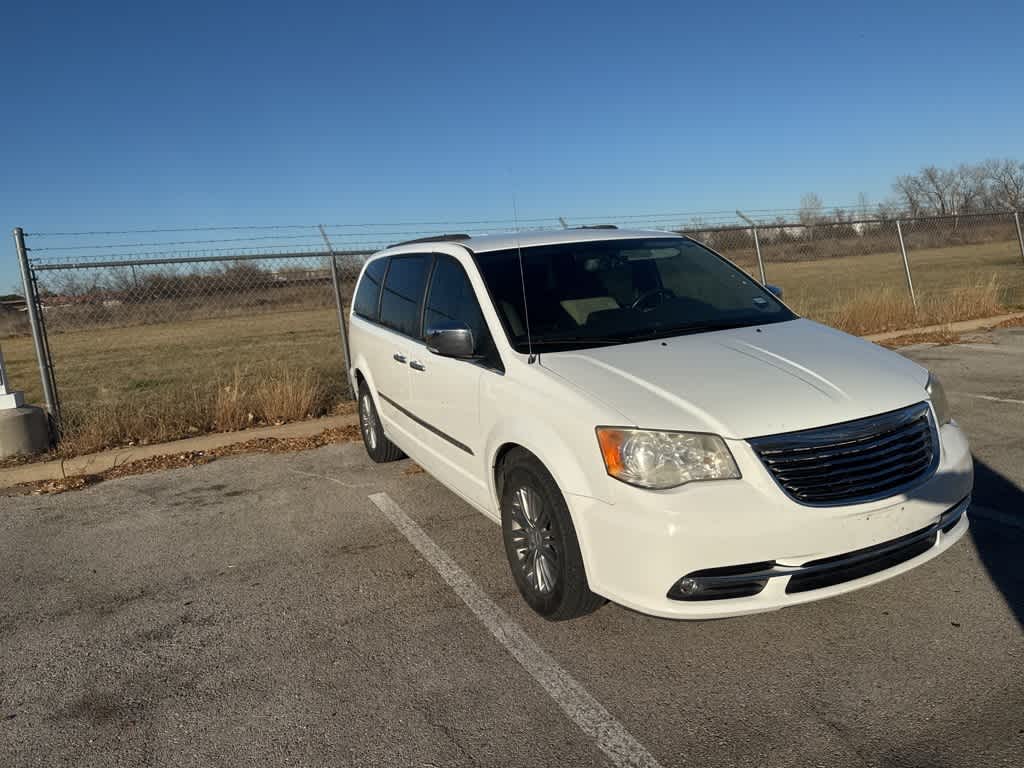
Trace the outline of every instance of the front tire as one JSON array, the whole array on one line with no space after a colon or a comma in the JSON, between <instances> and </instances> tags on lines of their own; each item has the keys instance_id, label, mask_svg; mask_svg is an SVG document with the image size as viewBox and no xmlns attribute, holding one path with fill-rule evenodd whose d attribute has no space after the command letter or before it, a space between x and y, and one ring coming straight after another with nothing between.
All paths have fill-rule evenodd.
<instances>
[{"instance_id":1,"label":"front tire","mask_svg":"<svg viewBox=\"0 0 1024 768\"><path fill-rule=\"evenodd\" d=\"M381 463L393 461L404 458L405 454L385 436L376 406L367 386L364 382L359 388L359 422L365 448L368 455L374 462Z\"/></svg>"},{"instance_id":2,"label":"front tire","mask_svg":"<svg viewBox=\"0 0 1024 768\"><path fill-rule=\"evenodd\" d=\"M575 530L565 500L551 475L536 458L524 450L516 449L504 461L501 501L502 534L507 557L517 588L528 605L541 616L552 621L568 620L591 613L603 604L604 599L590 591Z\"/></svg>"}]
</instances>

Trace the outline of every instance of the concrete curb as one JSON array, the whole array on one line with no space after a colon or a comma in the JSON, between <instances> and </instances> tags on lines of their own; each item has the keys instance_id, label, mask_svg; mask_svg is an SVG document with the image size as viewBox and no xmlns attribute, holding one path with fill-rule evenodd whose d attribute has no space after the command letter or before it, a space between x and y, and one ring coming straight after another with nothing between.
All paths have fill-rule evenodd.
<instances>
[{"instance_id":1,"label":"concrete curb","mask_svg":"<svg viewBox=\"0 0 1024 768\"><path fill-rule=\"evenodd\" d=\"M872 342L883 341L909 336L944 331L950 331L956 333L962 333L988 329L1008 320L1024 318L1024 312L1018 312L999 316L934 325L868 335L861 337Z\"/></svg>"},{"instance_id":2,"label":"concrete curb","mask_svg":"<svg viewBox=\"0 0 1024 768\"><path fill-rule=\"evenodd\" d=\"M235 432L210 434L171 442L117 449L71 458L63 461L53 460L0 469L0 489L24 483L52 480L79 475L97 474L132 461L161 456L211 450L263 438L299 438L313 436L327 429L353 425L359 421L354 413L276 426L261 427Z\"/></svg>"}]
</instances>

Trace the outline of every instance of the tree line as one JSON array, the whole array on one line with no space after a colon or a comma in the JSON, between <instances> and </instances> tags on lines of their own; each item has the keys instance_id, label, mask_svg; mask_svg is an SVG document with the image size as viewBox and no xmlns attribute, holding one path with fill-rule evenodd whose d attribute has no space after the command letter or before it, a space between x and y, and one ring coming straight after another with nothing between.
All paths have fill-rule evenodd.
<instances>
[{"instance_id":1,"label":"tree line","mask_svg":"<svg viewBox=\"0 0 1024 768\"><path fill-rule=\"evenodd\" d=\"M832 220L841 222L852 217L891 219L901 215L914 217L925 216L958 216L964 214L1024 210L1024 162L1008 158L987 160L976 164L965 163L955 167L943 168L933 165L924 166L916 173L898 176L892 184L893 196L872 209L862 193L854 210L835 209L829 217L825 215L822 200L817 194L810 193L802 197L798 215L799 222L806 225Z\"/></svg>"}]
</instances>

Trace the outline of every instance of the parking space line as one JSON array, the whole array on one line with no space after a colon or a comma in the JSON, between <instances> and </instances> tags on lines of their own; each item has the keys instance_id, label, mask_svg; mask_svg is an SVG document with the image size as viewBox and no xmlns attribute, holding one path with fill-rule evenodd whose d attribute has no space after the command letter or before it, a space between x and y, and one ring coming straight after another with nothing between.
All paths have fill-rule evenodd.
<instances>
[{"instance_id":1,"label":"parking space line","mask_svg":"<svg viewBox=\"0 0 1024 768\"><path fill-rule=\"evenodd\" d=\"M496 605L465 571L438 545L384 492L368 496L370 500L407 539L420 554L437 572L488 630L539 684L570 719L593 740L616 767L659 768L659 763L626 729L620 722Z\"/></svg>"}]
</instances>

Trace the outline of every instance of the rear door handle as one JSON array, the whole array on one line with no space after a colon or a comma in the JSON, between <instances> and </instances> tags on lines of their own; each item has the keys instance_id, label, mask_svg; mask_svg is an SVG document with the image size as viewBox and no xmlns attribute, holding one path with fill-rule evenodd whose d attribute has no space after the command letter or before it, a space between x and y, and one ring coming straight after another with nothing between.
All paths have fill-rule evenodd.
<instances>
[{"instance_id":1,"label":"rear door handle","mask_svg":"<svg viewBox=\"0 0 1024 768\"><path fill-rule=\"evenodd\" d=\"M409 361L409 366L415 370L420 371L426 371L426 366L420 362L416 360Z\"/></svg>"},{"instance_id":2,"label":"rear door handle","mask_svg":"<svg viewBox=\"0 0 1024 768\"><path fill-rule=\"evenodd\" d=\"M396 353L392 356L394 360L399 363L406 363L407 359L406 356L400 353Z\"/></svg>"}]
</instances>

